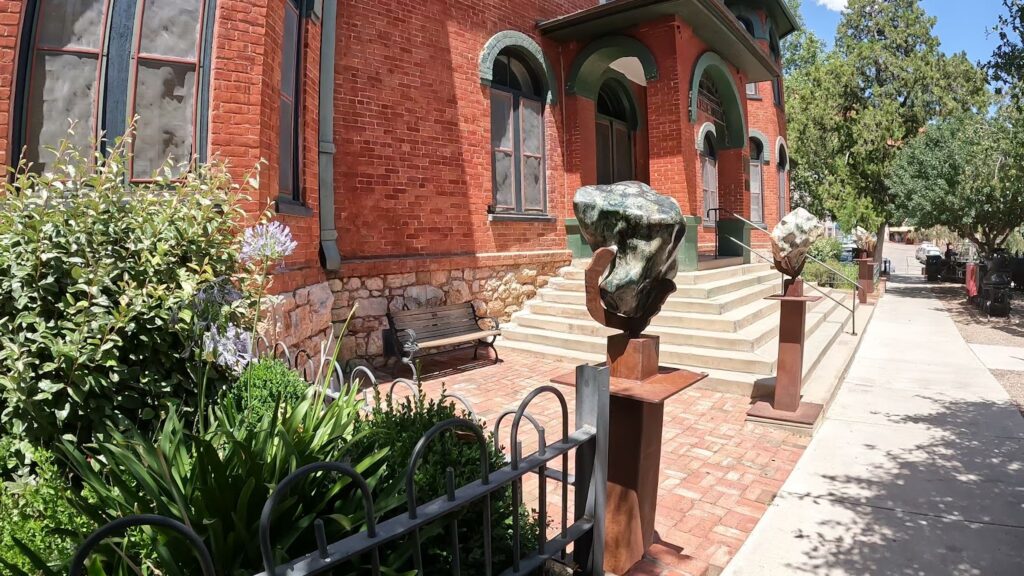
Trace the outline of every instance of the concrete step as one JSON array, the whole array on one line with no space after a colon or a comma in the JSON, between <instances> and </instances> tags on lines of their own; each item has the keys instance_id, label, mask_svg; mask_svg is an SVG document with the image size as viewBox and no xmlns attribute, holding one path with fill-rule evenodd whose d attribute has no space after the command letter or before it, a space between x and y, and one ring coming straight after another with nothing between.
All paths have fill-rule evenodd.
<instances>
[{"instance_id":1,"label":"concrete step","mask_svg":"<svg viewBox=\"0 0 1024 576\"><path fill-rule=\"evenodd\" d=\"M680 272L674 280L678 286L699 284L718 281L759 272L771 269L771 266L765 263L755 263L716 269L685 272ZM567 280L583 281L585 277L585 271L588 261L576 261L573 266L564 268L560 272L560 277Z\"/></svg>"},{"instance_id":2,"label":"concrete step","mask_svg":"<svg viewBox=\"0 0 1024 576\"><path fill-rule=\"evenodd\" d=\"M745 274L739 275L734 274L729 277L699 284L677 284L677 291L669 298L712 299L752 286L780 279L779 273L770 269L762 269ZM584 293L585 289L585 284L583 280L576 280L557 277L551 279L548 285L549 288L560 291Z\"/></svg>"},{"instance_id":3,"label":"concrete step","mask_svg":"<svg viewBox=\"0 0 1024 576\"><path fill-rule=\"evenodd\" d=\"M662 309L668 311L721 315L751 303L779 293L781 289L781 283L773 282L766 283L749 286L712 299L700 298L692 298L670 297Z\"/></svg>"},{"instance_id":4,"label":"concrete step","mask_svg":"<svg viewBox=\"0 0 1024 576\"><path fill-rule=\"evenodd\" d=\"M767 316L737 332L717 332L698 329L681 328L653 323L644 333L660 336L662 345L667 344L708 348L719 348L724 350L753 351L762 346L777 335L778 316ZM512 321L518 326L558 333L606 338L618 331L600 325L591 319L581 319L542 315L527 311L516 315Z\"/></svg>"},{"instance_id":5,"label":"concrete step","mask_svg":"<svg viewBox=\"0 0 1024 576\"><path fill-rule=\"evenodd\" d=\"M698 369L715 368L745 372L768 374L774 369L775 359L766 358L750 351L724 350L662 343L660 350L662 364L693 367ZM503 334L501 338L504 342L525 342L554 348L582 352L602 358L606 351L606 339L603 337L561 333L548 330L527 327L516 324L501 327Z\"/></svg>"},{"instance_id":6,"label":"concrete step","mask_svg":"<svg viewBox=\"0 0 1024 576\"><path fill-rule=\"evenodd\" d=\"M664 310L652 320L652 325L719 332L736 332L779 310L778 302L760 299L722 314L712 314L681 312ZM535 300L528 303L525 312L552 317L592 321L589 313L583 304L562 304Z\"/></svg>"}]
</instances>

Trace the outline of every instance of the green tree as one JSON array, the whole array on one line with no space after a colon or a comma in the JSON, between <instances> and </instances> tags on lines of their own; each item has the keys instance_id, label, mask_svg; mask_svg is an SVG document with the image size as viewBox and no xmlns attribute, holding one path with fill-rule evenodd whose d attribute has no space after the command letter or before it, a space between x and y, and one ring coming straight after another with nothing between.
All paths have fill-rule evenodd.
<instances>
[{"instance_id":1,"label":"green tree","mask_svg":"<svg viewBox=\"0 0 1024 576\"><path fill-rule=\"evenodd\" d=\"M892 194L898 198L908 219L921 227L944 226L973 241L984 254L990 254L1005 243L1024 220L1024 154L1020 150L1024 144L1024 131L1016 127L1015 111L1005 107L992 118L983 113L971 114L943 121L931 126L900 151L894 163L888 182Z\"/></svg>"},{"instance_id":2,"label":"green tree","mask_svg":"<svg viewBox=\"0 0 1024 576\"><path fill-rule=\"evenodd\" d=\"M832 211L846 228L856 225L879 230L880 242L875 258L881 258L884 226L902 211L888 184L889 171L900 150L934 120L968 111L985 109L989 101L985 74L959 53L948 57L939 50L939 40L932 32L935 22L921 7L918 0L851 0L840 22L834 49L816 60L799 55L800 61L812 64L798 68L788 80L790 143L794 150L794 181L808 206Z\"/></svg>"},{"instance_id":3,"label":"green tree","mask_svg":"<svg viewBox=\"0 0 1024 576\"><path fill-rule=\"evenodd\" d=\"M1019 89L1024 79L1024 42L1021 37L1024 33L1024 0L1002 0L1006 12L1000 15L996 25L993 30L999 39L999 45L994 49L993 54L986 66L986 70L992 80L997 86L997 90L1009 92L1013 99L1019 103L1021 94Z\"/></svg>"}]
</instances>

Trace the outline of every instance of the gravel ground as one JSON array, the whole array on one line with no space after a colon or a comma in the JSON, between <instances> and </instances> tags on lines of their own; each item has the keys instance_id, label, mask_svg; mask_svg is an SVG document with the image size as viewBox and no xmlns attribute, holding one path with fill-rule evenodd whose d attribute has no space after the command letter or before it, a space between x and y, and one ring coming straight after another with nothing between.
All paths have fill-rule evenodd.
<instances>
[{"instance_id":1,"label":"gravel ground","mask_svg":"<svg viewBox=\"0 0 1024 576\"><path fill-rule=\"evenodd\" d=\"M1013 346L1024 349L1024 299L1015 293L1017 300L1008 318L990 318L966 302L963 285L936 285L931 289L948 311L965 341L974 344ZM1019 371L989 370L1003 386L1024 416L1024 372Z\"/></svg>"}]
</instances>

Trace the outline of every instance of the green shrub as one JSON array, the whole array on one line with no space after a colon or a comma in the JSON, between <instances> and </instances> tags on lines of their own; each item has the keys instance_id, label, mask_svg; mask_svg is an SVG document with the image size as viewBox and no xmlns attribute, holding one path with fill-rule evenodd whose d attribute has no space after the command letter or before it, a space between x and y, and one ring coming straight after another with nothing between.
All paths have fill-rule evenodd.
<instances>
[{"instance_id":1,"label":"green shrub","mask_svg":"<svg viewBox=\"0 0 1024 576\"><path fill-rule=\"evenodd\" d=\"M375 488L375 502L383 518L389 518L406 511L404 476L414 449L421 437L438 422L465 415L450 401L427 400L421 390L416 396L395 401L389 397L382 402L378 392L372 413L363 420L364 433L357 439L353 453L371 453L388 448L382 480ZM421 504L446 494L446 470L453 467L456 487L467 484L480 479L480 453L477 443L466 434L446 432L434 439L417 469L415 477L417 503ZM495 568L503 568L512 564L512 530L513 514L519 514L521 529L521 550L524 554L536 548L542 528L526 508L514 511L510 490L501 490L491 495L492 550ZM462 572L468 574L484 574L482 521L484 509L483 502L478 502L458 514ZM443 574L451 571L450 536L446 521L421 531L424 568L424 574ZM387 564L394 570L411 570L411 544L393 551ZM492 437L487 442L489 470L494 471L507 465L503 454Z\"/></svg>"},{"instance_id":2,"label":"green shrub","mask_svg":"<svg viewBox=\"0 0 1024 576\"><path fill-rule=\"evenodd\" d=\"M830 287L844 289L852 289L853 285L849 282L840 278L833 272L824 266L812 261L808 261L805 266L802 275L805 281L816 283L824 287ZM856 282L858 278L858 266L853 263L843 263L836 261L826 261L825 263L832 268L840 272L845 278Z\"/></svg>"},{"instance_id":3,"label":"green shrub","mask_svg":"<svg viewBox=\"0 0 1024 576\"><path fill-rule=\"evenodd\" d=\"M830 237L822 237L815 241L812 245L809 251L810 255L819 260L824 262L837 261L840 259L842 252L842 246L838 239Z\"/></svg>"},{"instance_id":4,"label":"green shrub","mask_svg":"<svg viewBox=\"0 0 1024 576\"><path fill-rule=\"evenodd\" d=\"M36 573L37 564L56 566L64 563L80 541L76 535L89 529L88 522L72 508L68 501L69 484L67 477L55 463L52 454L42 449L32 450L31 458L34 462L34 474L17 474L10 465L21 466L23 448L17 447L18 441L10 437L0 439L0 455L5 465L4 478L9 479L0 486L0 572L10 575Z\"/></svg>"},{"instance_id":5,"label":"green shrub","mask_svg":"<svg viewBox=\"0 0 1024 576\"><path fill-rule=\"evenodd\" d=\"M168 170L153 182L126 184L126 158L120 143L105 157L83 158L66 146L46 174L35 174L21 166L0 196L0 424L5 430L40 445L52 445L60 436L86 443L110 421L116 429L138 428L143 434L152 431L171 405L180 405L178 417L187 419L198 396L199 380L188 360L201 330L192 304L202 286L231 276L238 267L238 191L227 172L215 167L199 167L172 181Z\"/></svg>"},{"instance_id":6,"label":"green shrub","mask_svg":"<svg viewBox=\"0 0 1024 576\"><path fill-rule=\"evenodd\" d=\"M297 405L306 395L310 385L298 373L291 369L280 360L275 358L265 358L246 367L238 381L230 385L225 391L225 401L232 403L235 410L241 415L246 426L253 427L266 420L265 416L283 406L289 407Z\"/></svg>"},{"instance_id":7,"label":"green shrub","mask_svg":"<svg viewBox=\"0 0 1024 576\"><path fill-rule=\"evenodd\" d=\"M245 418L229 402L215 408L205 433L192 433L172 409L155 442L138 432L110 434L109 439L82 450L66 442L63 448L73 470L96 497L90 501L75 497L75 505L92 523L91 529L125 515L140 513L160 514L190 525L202 538L214 559L217 574L247 576L263 570L258 539L260 513L273 488L289 474L309 463L348 459L373 487L380 481L381 461L388 449L359 453L352 449L357 435L361 402L354 390L323 408L322 398L309 397L294 406L266 412L259 426L245 426ZM328 537L334 539L361 528L365 520L362 503L347 479L328 475L329 481L317 476L294 486L275 509L271 535L281 559L296 557L316 549L312 525L317 516L325 519ZM193 555L181 539L162 533L147 533L129 541L129 558L143 558L150 568L166 575L192 575L200 573ZM97 574L132 574L118 555L105 548L95 558Z\"/></svg>"}]
</instances>

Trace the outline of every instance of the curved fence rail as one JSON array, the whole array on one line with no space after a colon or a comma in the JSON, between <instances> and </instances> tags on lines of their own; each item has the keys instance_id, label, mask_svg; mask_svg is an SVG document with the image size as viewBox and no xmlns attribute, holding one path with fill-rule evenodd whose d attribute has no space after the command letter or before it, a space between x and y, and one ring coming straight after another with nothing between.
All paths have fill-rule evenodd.
<instances>
[{"instance_id":1,"label":"curved fence rail","mask_svg":"<svg viewBox=\"0 0 1024 576\"><path fill-rule=\"evenodd\" d=\"M429 525L445 524L450 535L451 574L461 575L461 558L467 553L459 548L457 515L453 514L477 502L484 502L485 576L530 573L557 556L565 560L567 547L573 545L572 559L580 575L603 575L605 494L607 478L609 375L607 367L578 366L574 428L570 427L567 401L558 389L546 385L532 391L514 411L505 412L495 425L495 442L503 416L514 416L509 435L511 458L507 465L497 470L488 470L488 443L477 419L455 418L437 423L419 441L405 470L407 513L376 522L374 503L365 479L346 462L320 462L301 467L280 482L264 506L258 535L265 569L256 576L308 576L325 572L367 555L371 557L370 575L381 574L379 548L402 537L411 537L416 544L413 558L417 574L424 576L418 533ZM318 548L300 557L276 563L270 522L275 505L299 480L317 473L347 476L362 500L368 522L365 530L333 543L326 542L322 520L317 519L313 525ZM536 550L520 550L521 530L518 513L514 515L512 566L493 566L490 497L498 491L512 488L515 506L521 506L524 478L536 473L539 491L539 526L547 526L546 494L548 482L561 482L562 518L557 536L549 539L543 528ZM452 469L447 469L447 494L428 502L418 502L412 480L429 443L438 436L458 428L470 432L481 453L479 480L456 488ZM90 555L101 542L132 527L148 525L177 532L188 541L200 559L203 576L215 576L210 554L197 534L172 518L151 515L120 518L98 529L83 542L72 562L70 576L80 576ZM548 445L543 428L526 410L541 395L553 395L560 406L560 439ZM519 432L521 419L527 419L538 438L538 449L531 454L523 455ZM568 515L568 486L571 482L575 490L574 511L571 524ZM569 454L574 453L575 475L568 475ZM550 470L550 464L559 459L562 470Z\"/></svg>"}]
</instances>

